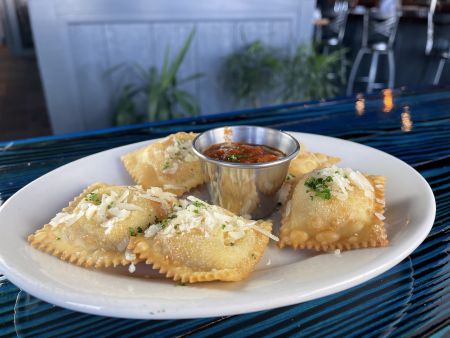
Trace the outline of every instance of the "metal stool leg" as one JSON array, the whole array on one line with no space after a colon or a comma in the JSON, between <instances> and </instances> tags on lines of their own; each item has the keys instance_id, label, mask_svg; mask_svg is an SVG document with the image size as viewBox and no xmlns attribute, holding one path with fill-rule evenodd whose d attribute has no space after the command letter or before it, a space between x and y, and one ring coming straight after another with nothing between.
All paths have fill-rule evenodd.
<instances>
[{"instance_id":1,"label":"metal stool leg","mask_svg":"<svg viewBox=\"0 0 450 338\"><path fill-rule=\"evenodd\" d=\"M345 83L346 65L346 54L344 48L340 48L340 55L341 59L340 66L340 79L341 83Z\"/></svg>"},{"instance_id":2,"label":"metal stool leg","mask_svg":"<svg viewBox=\"0 0 450 338\"><path fill-rule=\"evenodd\" d=\"M373 90L376 77L378 64L379 53L378 51L374 51L372 56L369 74L367 89L367 93L371 94Z\"/></svg>"},{"instance_id":3,"label":"metal stool leg","mask_svg":"<svg viewBox=\"0 0 450 338\"><path fill-rule=\"evenodd\" d=\"M359 49L358 53L352 66L348 82L346 93L347 96L350 96L352 93L355 79L357 71L364 55L367 52L363 49Z\"/></svg>"},{"instance_id":4,"label":"metal stool leg","mask_svg":"<svg viewBox=\"0 0 450 338\"><path fill-rule=\"evenodd\" d=\"M444 65L446 60L443 58L441 58L439 62L439 64L433 81L433 85L438 85L440 78L442 74Z\"/></svg>"},{"instance_id":5,"label":"metal stool leg","mask_svg":"<svg viewBox=\"0 0 450 338\"><path fill-rule=\"evenodd\" d=\"M388 88L392 89L393 87L394 89L395 77L395 64L394 55L392 50L390 50L387 55L388 57L389 75L388 84Z\"/></svg>"}]
</instances>

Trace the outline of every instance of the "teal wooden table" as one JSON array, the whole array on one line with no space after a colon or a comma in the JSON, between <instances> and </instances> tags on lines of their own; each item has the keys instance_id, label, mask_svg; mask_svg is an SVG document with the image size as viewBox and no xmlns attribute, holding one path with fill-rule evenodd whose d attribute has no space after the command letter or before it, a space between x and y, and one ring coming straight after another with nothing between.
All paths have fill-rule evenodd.
<instances>
[{"instance_id":1,"label":"teal wooden table","mask_svg":"<svg viewBox=\"0 0 450 338\"><path fill-rule=\"evenodd\" d=\"M0 336L43 337L85 336L156 337L186 336L201 337L215 336L250 337L298 336L303 337L382 337L441 336L450 335L450 260L449 256L450 224L450 87L430 90L395 92L392 106L388 98L380 94L358 100L354 98L339 98L324 102L300 103L186 119L58 136L53 136L0 143L0 198L4 201L22 187L42 175L66 163L97 152L119 146L162 136L181 130L200 131L223 125L247 124L269 126L285 130L315 133L346 139L380 149L405 161L421 173L433 188L437 203L437 214L433 229L423 244L398 265L378 277L351 289L306 303L243 315L187 320L133 320L109 318L74 312L48 304L20 290L4 277L0 277Z\"/></svg>"}]
</instances>

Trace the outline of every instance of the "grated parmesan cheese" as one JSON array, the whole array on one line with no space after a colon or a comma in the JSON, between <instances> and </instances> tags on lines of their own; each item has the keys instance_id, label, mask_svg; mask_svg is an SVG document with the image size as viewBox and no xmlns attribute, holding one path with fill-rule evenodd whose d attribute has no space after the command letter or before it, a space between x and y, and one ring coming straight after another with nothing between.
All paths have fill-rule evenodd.
<instances>
[{"instance_id":1,"label":"grated parmesan cheese","mask_svg":"<svg viewBox=\"0 0 450 338\"><path fill-rule=\"evenodd\" d=\"M130 273L134 273L136 269L135 265L132 263L130 264L128 269Z\"/></svg>"},{"instance_id":2,"label":"grated parmesan cheese","mask_svg":"<svg viewBox=\"0 0 450 338\"><path fill-rule=\"evenodd\" d=\"M314 177L320 177L325 178L330 177L333 179L328 183L331 191L331 195L341 200L346 200L348 197L348 192L353 191L355 186L359 188L364 191L364 195L369 198L373 197L374 192L374 188L364 175L358 171L355 171L350 168L340 168L333 165L333 166L319 170L314 173Z\"/></svg>"},{"instance_id":3,"label":"grated parmesan cheese","mask_svg":"<svg viewBox=\"0 0 450 338\"><path fill-rule=\"evenodd\" d=\"M161 204L161 206L167 210L171 209L172 204L176 202L176 195L166 192L159 188L152 188L145 190L138 186L128 187L120 196L115 190L109 193L103 193L98 201L98 205L87 200L83 199L71 213L63 212L59 213L48 223L54 227L62 224L69 226L73 224L84 216L88 221L93 220L105 229L105 234L109 234L117 223L126 219L131 215L131 212L136 211L144 212L145 211L141 206L129 202L130 190L135 193L132 199L135 202L137 197L153 200ZM94 190L93 195L99 192Z\"/></svg>"},{"instance_id":4,"label":"grated parmesan cheese","mask_svg":"<svg viewBox=\"0 0 450 338\"><path fill-rule=\"evenodd\" d=\"M136 259L136 255L131 251L127 250L125 252L125 259L129 261L134 261Z\"/></svg>"},{"instance_id":5,"label":"grated parmesan cheese","mask_svg":"<svg viewBox=\"0 0 450 338\"><path fill-rule=\"evenodd\" d=\"M199 158L193 153L192 146L192 139L178 139L173 136L173 143L166 148L164 152L164 157L163 168L162 172L168 174L175 174L178 169L180 163L186 162L190 162L199 161Z\"/></svg>"},{"instance_id":6,"label":"grated parmesan cheese","mask_svg":"<svg viewBox=\"0 0 450 338\"><path fill-rule=\"evenodd\" d=\"M143 192L141 191L143 190L138 190L138 192L137 196L154 201L160 203L165 211L167 211L171 210L173 204L177 202L177 198L175 194L168 192L163 191L161 188L157 187L152 187Z\"/></svg>"},{"instance_id":7,"label":"grated parmesan cheese","mask_svg":"<svg viewBox=\"0 0 450 338\"><path fill-rule=\"evenodd\" d=\"M245 236L247 230L252 229L274 240L278 241L277 237L273 235L268 231L258 226L256 221L248 220L242 217L229 214L223 209L214 205L210 205L203 201L193 196L189 196L185 199L179 200L179 203L174 205L172 214L166 219L159 223L151 225L145 232L145 237L153 237L159 233L165 236L169 237L196 229L201 231L205 237L209 237L216 229L221 229L226 244L231 244Z\"/></svg>"}]
</instances>

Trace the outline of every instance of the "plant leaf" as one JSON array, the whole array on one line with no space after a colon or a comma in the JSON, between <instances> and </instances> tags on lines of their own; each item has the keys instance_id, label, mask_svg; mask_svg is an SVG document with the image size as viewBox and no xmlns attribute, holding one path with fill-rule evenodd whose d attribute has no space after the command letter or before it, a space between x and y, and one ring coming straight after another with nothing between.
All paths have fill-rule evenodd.
<instances>
[{"instance_id":1,"label":"plant leaf","mask_svg":"<svg viewBox=\"0 0 450 338\"><path fill-rule=\"evenodd\" d=\"M181 49L172 62L168 71L167 76L162 76L162 86L163 88L167 88L171 82L173 82L174 79L188 51L196 31L195 27L190 33L188 37L185 41Z\"/></svg>"},{"instance_id":2,"label":"plant leaf","mask_svg":"<svg viewBox=\"0 0 450 338\"><path fill-rule=\"evenodd\" d=\"M169 80L169 65L170 49L168 45L165 50L164 58L163 60L163 64L161 72L161 82L163 82L166 78L168 82Z\"/></svg>"},{"instance_id":3,"label":"plant leaf","mask_svg":"<svg viewBox=\"0 0 450 338\"><path fill-rule=\"evenodd\" d=\"M206 74L198 72L200 73L195 73L180 80L179 79L178 85L180 85L187 82L201 78L205 76L205 75Z\"/></svg>"}]
</instances>

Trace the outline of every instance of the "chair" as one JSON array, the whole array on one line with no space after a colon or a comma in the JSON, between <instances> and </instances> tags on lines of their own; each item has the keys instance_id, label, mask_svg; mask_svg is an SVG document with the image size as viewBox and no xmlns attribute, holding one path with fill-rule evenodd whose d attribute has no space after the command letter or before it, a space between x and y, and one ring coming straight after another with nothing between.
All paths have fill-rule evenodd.
<instances>
[{"instance_id":1,"label":"chair","mask_svg":"<svg viewBox=\"0 0 450 338\"><path fill-rule=\"evenodd\" d=\"M380 55L386 55L388 60L389 75L387 84L389 88L393 88L395 77L395 65L393 48L399 19L399 15L396 11L386 12L369 11L364 14L362 46L358 52L352 67L349 78L347 89L347 95L351 95L354 86L355 78L363 57L367 54L371 55L371 62L368 77L364 77L359 80L362 82L367 82L367 93L372 93L374 89L384 88L384 84L375 82L377 73L379 58Z\"/></svg>"},{"instance_id":2,"label":"chair","mask_svg":"<svg viewBox=\"0 0 450 338\"><path fill-rule=\"evenodd\" d=\"M437 0L431 0L430 4L430 8L428 13L427 38L425 54L429 56L439 57L439 62L433 80L433 85L438 85L443 72L443 68L450 57L450 39L445 31L446 27L450 26L450 14L438 13L435 12L437 3Z\"/></svg>"},{"instance_id":3,"label":"chair","mask_svg":"<svg viewBox=\"0 0 450 338\"><path fill-rule=\"evenodd\" d=\"M349 12L349 6L348 1L336 1L332 10L322 13L322 17L329 20L329 24L322 27L321 35L320 40L320 44L323 48L322 52L325 54L329 53L331 49L335 48L341 48L341 62L341 67L340 72L341 78L345 78L345 68L346 66L344 49L342 49L343 40L345 33L346 25Z\"/></svg>"},{"instance_id":4,"label":"chair","mask_svg":"<svg viewBox=\"0 0 450 338\"><path fill-rule=\"evenodd\" d=\"M332 47L341 46L344 38L346 25L349 12L349 6L347 1L336 1L332 11L322 13L323 18L329 19L329 24L322 28L322 32L321 41L324 47L324 52L328 53L328 48Z\"/></svg>"}]
</instances>

